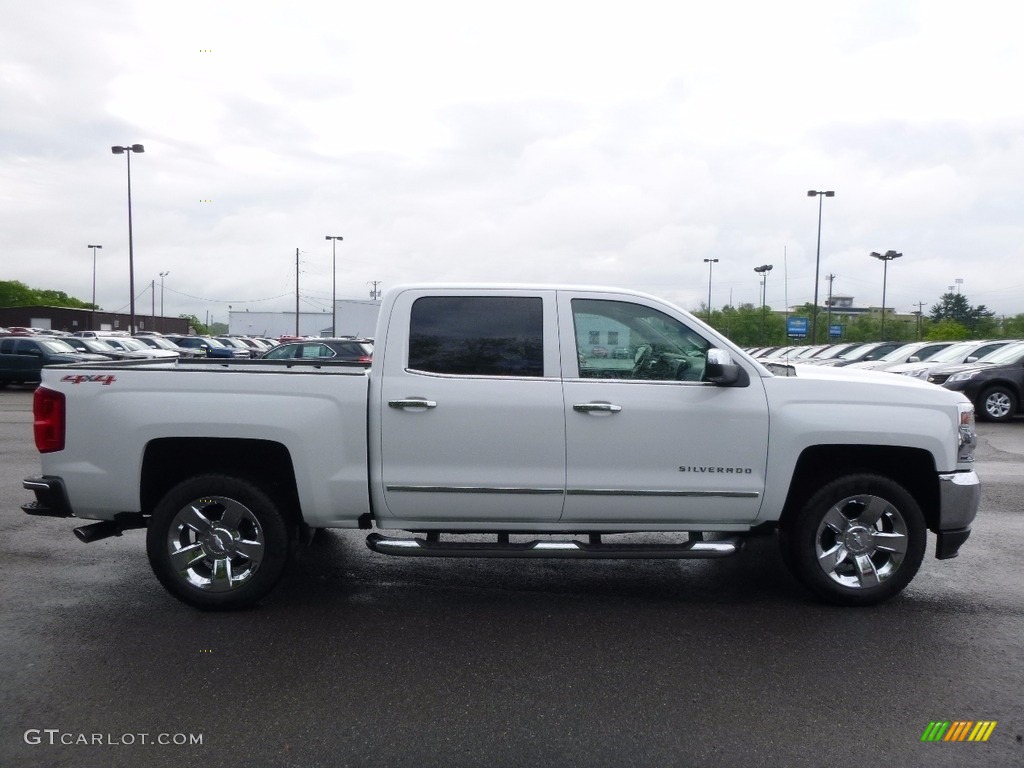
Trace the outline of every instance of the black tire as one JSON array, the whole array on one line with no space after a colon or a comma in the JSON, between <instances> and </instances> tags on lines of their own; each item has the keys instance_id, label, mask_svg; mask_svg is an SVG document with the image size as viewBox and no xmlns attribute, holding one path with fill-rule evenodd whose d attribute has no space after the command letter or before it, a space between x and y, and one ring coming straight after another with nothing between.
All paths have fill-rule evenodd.
<instances>
[{"instance_id":1,"label":"black tire","mask_svg":"<svg viewBox=\"0 0 1024 768\"><path fill-rule=\"evenodd\" d=\"M914 498L899 484L885 477L871 474L854 474L831 481L815 492L801 510L785 524L780 532L780 545L786 565L802 584L824 601L839 605L860 606L877 604L898 594L915 576L923 559L927 542L927 533L923 515Z\"/></svg>"},{"instance_id":2,"label":"black tire","mask_svg":"<svg viewBox=\"0 0 1024 768\"><path fill-rule=\"evenodd\" d=\"M986 389L979 398L977 413L980 419L992 422L1003 422L1011 420L1017 413L1018 404L1016 395L1007 387L1000 385L996 385Z\"/></svg>"},{"instance_id":3,"label":"black tire","mask_svg":"<svg viewBox=\"0 0 1024 768\"><path fill-rule=\"evenodd\" d=\"M177 598L194 607L213 610L230 610L253 604L270 592L283 575L291 557L292 539L289 526L280 506L259 485L235 476L209 474L190 478L172 488L157 504L149 521L147 535L147 553L154 573L163 586Z\"/></svg>"}]
</instances>

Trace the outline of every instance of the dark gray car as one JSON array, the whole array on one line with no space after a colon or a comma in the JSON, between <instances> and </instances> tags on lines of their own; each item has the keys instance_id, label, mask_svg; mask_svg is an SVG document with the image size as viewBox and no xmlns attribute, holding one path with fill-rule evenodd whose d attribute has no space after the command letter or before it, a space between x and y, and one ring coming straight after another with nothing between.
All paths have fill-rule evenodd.
<instances>
[{"instance_id":1,"label":"dark gray car","mask_svg":"<svg viewBox=\"0 0 1024 768\"><path fill-rule=\"evenodd\" d=\"M103 355L81 352L60 339L48 337L12 337L0 338L0 385L19 382L28 383L37 383L41 381L41 370L46 365L98 361L109 361Z\"/></svg>"}]
</instances>

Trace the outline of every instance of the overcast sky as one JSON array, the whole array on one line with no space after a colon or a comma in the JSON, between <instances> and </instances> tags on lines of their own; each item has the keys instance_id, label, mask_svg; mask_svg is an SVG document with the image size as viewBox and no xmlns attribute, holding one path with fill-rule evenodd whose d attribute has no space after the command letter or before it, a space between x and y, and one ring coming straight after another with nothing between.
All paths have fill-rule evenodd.
<instances>
[{"instance_id":1,"label":"overcast sky","mask_svg":"<svg viewBox=\"0 0 1024 768\"><path fill-rule=\"evenodd\" d=\"M0 278L92 298L92 244L103 244L97 260L97 303L106 310L126 310L129 296L126 161L109 147L142 143L146 153L131 156L137 312L150 313L150 282L165 277L165 312L226 321L228 308L295 311L295 248L299 248L301 308L330 312L333 234L345 237L337 249L337 297L367 298L371 285L415 281L569 282L629 287L660 295L692 311L708 300L708 259L714 259L712 306L761 302L755 266L772 263L766 302L777 309L813 299L818 203L807 190L835 190L822 209L820 302L832 289L862 305L880 305L884 268L869 252L902 251L888 269L886 304L902 312L933 304L956 283L969 300L1007 316L1024 312L1024 109L1019 2L645 2L531 2L336 2L23 2L0 0Z\"/></svg>"}]
</instances>

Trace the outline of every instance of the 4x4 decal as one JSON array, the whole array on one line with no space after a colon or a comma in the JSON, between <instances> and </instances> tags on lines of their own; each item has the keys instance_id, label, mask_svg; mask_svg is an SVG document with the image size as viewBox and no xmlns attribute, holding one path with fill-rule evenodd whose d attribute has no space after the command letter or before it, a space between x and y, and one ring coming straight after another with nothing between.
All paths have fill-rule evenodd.
<instances>
[{"instance_id":1,"label":"4x4 decal","mask_svg":"<svg viewBox=\"0 0 1024 768\"><path fill-rule=\"evenodd\" d=\"M113 375L103 375L97 374L95 375L66 375L60 381L74 384L89 383L99 383L103 385L111 385L117 378Z\"/></svg>"}]
</instances>

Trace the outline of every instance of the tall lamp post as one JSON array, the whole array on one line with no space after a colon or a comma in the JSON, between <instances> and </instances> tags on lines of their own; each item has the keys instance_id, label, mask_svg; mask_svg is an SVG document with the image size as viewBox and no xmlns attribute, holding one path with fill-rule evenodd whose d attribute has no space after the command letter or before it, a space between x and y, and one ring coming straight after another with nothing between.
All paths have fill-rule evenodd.
<instances>
[{"instance_id":1,"label":"tall lamp post","mask_svg":"<svg viewBox=\"0 0 1024 768\"><path fill-rule=\"evenodd\" d=\"M96 250L102 248L102 245L93 245L91 244L86 247L93 249L93 266L92 289L92 312L91 317L90 330L96 330L95 325L96 301Z\"/></svg>"},{"instance_id":2,"label":"tall lamp post","mask_svg":"<svg viewBox=\"0 0 1024 768\"><path fill-rule=\"evenodd\" d=\"M822 223L822 197L835 197L835 192L830 190L826 191L808 190L807 197L817 197L819 201L819 211L817 235L816 263L815 270L814 301L812 316L812 325L811 344L817 343L816 334L816 329L818 310L819 273L820 263L821 221Z\"/></svg>"},{"instance_id":3,"label":"tall lamp post","mask_svg":"<svg viewBox=\"0 0 1024 768\"><path fill-rule=\"evenodd\" d=\"M132 153L144 153L144 147L141 143L128 146L111 146L112 154L125 154L127 159L128 197L129 260L130 319L129 330L130 334L134 335L136 331L135 296L134 283L134 268L133 245L132 220L131 193L130 158Z\"/></svg>"},{"instance_id":4,"label":"tall lamp post","mask_svg":"<svg viewBox=\"0 0 1024 768\"><path fill-rule=\"evenodd\" d=\"M903 255L893 250L889 250L883 254L876 252L872 252L869 256L883 261L883 289L882 300L881 341L885 340L884 332L886 307L885 308L886 294L887 266L889 262Z\"/></svg>"},{"instance_id":5,"label":"tall lamp post","mask_svg":"<svg viewBox=\"0 0 1024 768\"><path fill-rule=\"evenodd\" d=\"M326 240L332 241L332 333L332 337L337 337L336 326L336 243L343 240L343 236L325 236Z\"/></svg>"},{"instance_id":6,"label":"tall lamp post","mask_svg":"<svg viewBox=\"0 0 1024 768\"><path fill-rule=\"evenodd\" d=\"M762 296L761 329L761 344L765 344L765 318L766 296L766 285L768 276L774 265L767 264L754 268L754 271L761 276Z\"/></svg>"},{"instance_id":7,"label":"tall lamp post","mask_svg":"<svg viewBox=\"0 0 1024 768\"><path fill-rule=\"evenodd\" d=\"M711 259L707 257L702 260L709 265L709 276L708 299L708 324L711 324L712 309L711 305L712 295L712 280L713 264L719 262L719 259L715 258Z\"/></svg>"},{"instance_id":8,"label":"tall lamp post","mask_svg":"<svg viewBox=\"0 0 1024 768\"><path fill-rule=\"evenodd\" d=\"M161 327L164 327L163 318L165 317L164 310L164 279L169 273L169 271L164 271L159 273L161 280L161 298L160 309ZM154 330L158 330L155 327Z\"/></svg>"}]
</instances>

